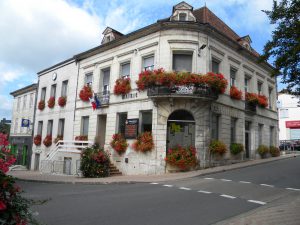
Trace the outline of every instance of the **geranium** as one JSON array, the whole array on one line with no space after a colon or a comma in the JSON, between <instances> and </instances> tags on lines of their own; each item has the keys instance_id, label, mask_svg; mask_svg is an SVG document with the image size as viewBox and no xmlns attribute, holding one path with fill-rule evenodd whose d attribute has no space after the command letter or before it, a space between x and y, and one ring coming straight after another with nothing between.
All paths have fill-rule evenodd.
<instances>
[{"instance_id":1,"label":"geranium","mask_svg":"<svg viewBox=\"0 0 300 225\"><path fill-rule=\"evenodd\" d=\"M268 98L264 95L258 95L258 105L265 108L266 107L268 106Z\"/></svg>"},{"instance_id":2,"label":"geranium","mask_svg":"<svg viewBox=\"0 0 300 225\"><path fill-rule=\"evenodd\" d=\"M76 136L75 139L77 141L87 141L88 140L88 136L86 135L78 135L80 136Z\"/></svg>"},{"instance_id":3,"label":"geranium","mask_svg":"<svg viewBox=\"0 0 300 225\"><path fill-rule=\"evenodd\" d=\"M41 145L41 141L42 139L41 135L36 135L34 138L34 143L36 146L40 146Z\"/></svg>"},{"instance_id":4,"label":"geranium","mask_svg":"<svg viewBox=\"0 0 300 225\"><path fill-rule=\"evenodd\" d=\"M58 105L62 107L64 107L66 104L67 97L66 96L62 96L60 97L59 97L58 101Z\"/></svg>"},{"instance_id":5,"label":"geranium","mask_svg":"<svg viewBox=\"0 0 300 225\"><path fill-rule=\"evenodd\" d=\"M51 135L48 135L44 138L43 143L46 147L48 147L52 145L52 136Z\"/></svg>"},{"instance_id":6,"label":"geranium","mask_svg":"<svg viewBox=\"0 0 300 225\"><path fill-rule=\"evenodd\" d=\"M224 154L227 152L227 148L225 144L221 141L217 140L213 140L213 142L212 140L209 146L209 149L210 153L215 154L223 155Z\"/></svg>"},{"instance_id":7,"label":"geranium","mask_svg":"<svg viewBox=\"0 0 300 225\"><path fill-rule=\"evenodd\" d=\"M116 80L114 88L114 94L117 95L123 95L128 94L131 90L130 78L120 78Z\"/></svg>"},{"instance_id":8,"label":"geranium","mask_svg":"<svg viewBox=\"0 0 300 225\"><path fill-rule=\"evenodd\" d=\"M48 102L48 107L51 108L53 108L55 104L55 97L53 96L51 96L48 101L47 104Z\"/></svg>"},{"instance_id":9,"label":"geranium","mask_svg":"<svg viewBox=\"0 0 300 225\"><path fill-rule=\"evenodd\" d=\"M141 134L140 134L137 139L133 144L132 147L137 151L145 152L150 151L152 150L154 146L153 139L151 132L145 132Z\"/></svg>"},{"instance_id":10,"label":"geranium","mask_svg":"<svg viewBox=\"0 0 300 225\"><path fill-rule=\"evenodd\" d=\"M187 148L181 147L183 146L178 145L178 146L168 150L165 160L167 163L180 169L184 171L188 170L197 166L199 162L196 155L196 151L195 147L191 146Z\"/></svg>"},{"instance_id":11,"label":"geranium","mask_svg":"<svg viewBox=\"0 0 300 225\"><path fill-rule=\"evenodd\" d=\"M246 92L245 95L245 100L251 104L256 105L257 105L259 100L258 99L258 95L254 93L252 93Z\"/></svg>"},{"instance_id":12,"label":"geranium","mask_svg":"<svg viewBox=\"0 0 300 225\"><path fill-rule=\"evenodd\" d=\"M223 94L225 91L227 87L228 83L223 74L217 74L210 72L205 75L204 76L204 82L218 93L221 94Z\"/></svg>"},{"instance_id":13,"label":"geranium","mask_svg":"<svg viewBox=\"0 0 300 225\"><path fill-rule=\"evenodd\" d=\"M232 86L230 89L230 96L232 99L241 100L242 98L242 91L237 89L235 86Z\"/></svg>"},{"instance_id":14,"label":"geranium","mask_svg":"<svg viewBox=\"0 0 300 225\"><path fill-rule=\"evenodd\" d=\"M91 97L92 99L93 93L93 92L90 86L89 85L85 85L82 89L79 94L80 99L83 101L84 101L88 102Z\"/></svg>"},{"instance_id":15,"label":"geranium","mask_svg":"<svg viewBox=\"0 0 300 225\"><path fill-rule=\"evenodd\" d=\"M44 111L45 105L45 101L44 100L40 100L38 104L38 109L42 111L43 109Z\"/></svg>"},{"instance_id":16,"label":"geranium","mask_svg":"<svg viewBox=\"0 0 300 225\"><path fill-rule=\"evenodd\" d=\"M55 145L58 141L63 140L63 136L61 135L57 135L57 136L54 140Z\"/></svg>"},{"instance_id":17,"label":"geranium","mask_svg":"<svg viewBox=\"0 0 300 225\"><path fill-rule=\"evenodd\" d=\"M114 134L112 138L112 142L111 140L110 145L117 153L121 154L125 152L128 146L128 144L126 140L123 136L122 134Z\"/></svg>"}]
</instances>

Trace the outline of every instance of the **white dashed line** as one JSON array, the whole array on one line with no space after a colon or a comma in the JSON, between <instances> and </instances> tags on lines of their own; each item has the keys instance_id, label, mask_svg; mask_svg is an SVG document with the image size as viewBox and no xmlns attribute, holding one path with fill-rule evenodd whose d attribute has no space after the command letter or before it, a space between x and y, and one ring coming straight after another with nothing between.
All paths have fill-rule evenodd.
<instances>
[{"instance_id":1,"label":"white dashed line","mask_svg":"<svg viewBox=\"0 0 300 225\"><path fill-rule=\"evenodd\" d=\"M300 189L292 188L286 188L287 190L300 191Z\"/></svg>"},{"instance_id":2,"label":"white dashed line","mask_svg":"<svg viewBox=\"0 0 300 225\"><path fill-rule=\"evenodd\" d=\"M250 184L252 182L246 181L239 181L239 183Z\"/></svg>"},{"instance_id":3,"label":"white dashed line","mask_svg":"<svg viewBox=\"0 0 300 225\"><path fill-rule=\"evenodd\" d=\"M262 205L265 205L267 203L265 202L253 200L248 200L248 202L254 203Z\"/></svg>"},{"instance_id":4,"label":"white dashed line","mask_svg":"<svg viewBox=\"0 0 300 225\"><path fill-rule=\"evenodd\" d=\"M274 185L262 184L259 185L269 187L274 187Z\"/></svg>"},{"instance_id":5,"label":"white dashed line","mask_svg":"<svg viewBox=\"0 0 300 225\"><path fill-rule=\"evenodd\" d=\"M178 189L185 190L192 190L190 188L182 187L181 187Z\"/></svg>"},{"instance_id":6,"label":"white dashed line","mask_svg":"<svg viewBox=\"0 0 300 225\"><path fill-rule=\"evenodd\" d=\"M221 179L222 181L227 182L231 181L233 180L225 179Z\"/></svg>"},{"instance_id":7,"label":"white dashed line","mask_svg":"<svg viewBox=\"0 0 300 225\"><path fill-rule=\"evenodd\" d=\"M173 187L173 185L162 185L165 187Z\"/></svg>"},{"instance_id":8,"label":"white dashed line","mask_svg":"<svg viewBox=\"0 0 300 225\"><path fill-rule=\"evenodd\" d=\"M154 183L149 183L155 185L159 184L160 183L156 183L152 182Z\"/></svg>"},{"instance_id":9,"label":"white dashed line","mask_svg":"<svg viewBox=\"0 0 300 225\"><path fill-rule=\"evenodd\" d=\"M222 195L219 196L227 198L231 199L235 199L237 197L234 196L222 194Z\"/></svg>"},{"instance_id":10,"label":"white dashed line","mask_svg":"<svg viewBox=\"0 0 300 225\"><path fill-rule=\"evenodd\" d=\"M209 180L213 180L214 178L207 177L203 179Z\"/></svg>"},{"instance_id":11,"label":"white dashed line","mask_svg":"<svg viewBox=\"0 0 300 225\"><path fill-rule=\"evenodd\" d=\"M207 191L200 190L197 192L207 194L211 194L211 192Z\"/></svg>"}]
</instances>

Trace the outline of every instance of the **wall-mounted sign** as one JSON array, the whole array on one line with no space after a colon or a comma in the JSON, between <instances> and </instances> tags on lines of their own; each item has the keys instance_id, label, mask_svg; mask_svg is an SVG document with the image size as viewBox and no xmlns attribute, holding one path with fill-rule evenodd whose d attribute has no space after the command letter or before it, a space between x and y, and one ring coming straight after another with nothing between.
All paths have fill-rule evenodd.
<instances>
[{"instance_id":1,"label":"wall-mounted sign","mask_svg":"<svg viewBox=\"0 0 300 225\"><path fill-rule=\"evenodd\" d=\"M139 119L127 119L125 123L125 138L128 139L136 139L138 134L138 131Z\"/></svg>"},{"instance_id":2,"label":"wall-mounted sign","mask_svg":"<svg viewBox=\"0 0 300 225\"><path fill-rule=\"evenodd\" d=\"M300 120L296 120L294 121L286 121L286 128L300 128Z\"/></svg>"}]
</instances>

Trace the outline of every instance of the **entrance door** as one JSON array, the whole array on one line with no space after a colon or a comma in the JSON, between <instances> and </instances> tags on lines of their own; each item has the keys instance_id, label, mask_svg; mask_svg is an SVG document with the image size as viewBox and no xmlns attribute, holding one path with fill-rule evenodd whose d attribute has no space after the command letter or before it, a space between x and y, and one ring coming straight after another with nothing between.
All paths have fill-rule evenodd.
<instances>
[{"instance_id":1,"label":"entrance door","mask_svg":"<svg viewBox=\"0 0 300 225\"><path fill-rule=\"evenodd\" d=\"M107 115L98 115L98 119L97 130L96 142L99 144L100 148L104 148L105 143L106 127Z\"/></svg>"},{"instance_id":2,"label":"entrance door","mask_svg":"<svg viewBox=\"0 0 300 225\"><path fill-rule=\"evenodd\" d=\"M64 164L63 173L69 175L71 175L72 158L68 157L64 157Z\"/></svg>"},{"instance_id":3,"label":"entrance door","mask_svg":"<svg viewBox=\"0 0 300 225\"><path fill-rule=\"evenodd\" d=\"M35 156L34 170L36 171L39 170L40 155L41 154L36 153Z\"/></svg>"},{"instance_id":4,"label":"entrance door","mask_svg":"<svg viewBox=\"0 0 300 225\"><path fill-rule=\"evenodd\" d=\"M185 147L195 146L195 122L193 116L187 111L183 110L179 110L174 112L169 116L169 117L167 125L167 150L174 147L178 145Z\"/></svg>"},{"instance_id":5,"label":"entrance door","mask_svg":"<svg viewBox=\"0 0 300 225\"><path fill-rule=\"evenodd\" d=\"M245 144L246 158L249 158L250 157L251 141L251 135L250 130L251 122L247 121L245 121Z\"/></svg>"}]
</instances>

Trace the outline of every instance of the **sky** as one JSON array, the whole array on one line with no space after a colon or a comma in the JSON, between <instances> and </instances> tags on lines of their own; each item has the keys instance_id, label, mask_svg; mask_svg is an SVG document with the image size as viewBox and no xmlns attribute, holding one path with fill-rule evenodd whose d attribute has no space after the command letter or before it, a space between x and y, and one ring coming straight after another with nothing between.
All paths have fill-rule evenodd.
<instances>
[{"instance_id":1,"label":"sky","mask_svg":"<svg viewBox=\"0 0 300 225\"><path fill-rule=\"evenodd\" d=\"M8 93L31 84L37 81L37 72L42 70L82 52L99 45L102 39L102 33L107 25L125 34L156 22L157 20L169 17L172 12L172 7L182 0L74 0L0 0L0 118L11 119L12 103L13 97ZM271 35L274 28L269 22L268 17L260 10L271 10L273 0L186 0L195 9L205 5L234 30L240 36L250 35L252 42L252 47L261 53L266 42L271 39ZM280 90L283 86L278 82Z\"/></svg>"}]
</instances>

